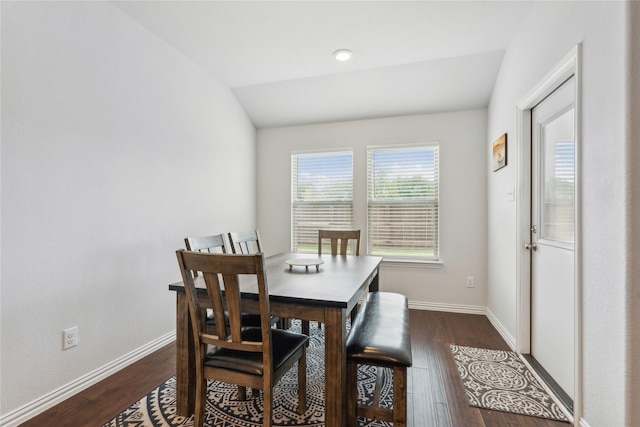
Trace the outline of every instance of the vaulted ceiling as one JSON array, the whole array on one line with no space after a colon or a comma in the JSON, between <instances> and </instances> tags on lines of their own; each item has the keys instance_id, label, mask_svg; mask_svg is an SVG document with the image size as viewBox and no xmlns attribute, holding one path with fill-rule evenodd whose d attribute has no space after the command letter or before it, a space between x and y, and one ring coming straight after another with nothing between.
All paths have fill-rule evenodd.
<instances>
[{"instance_id":1,"label":"vaulted ceiling","mask_svg":"<svg viewBox=\"0 0 640 427\"><path fill-rule=\"evenodd\" d=\"M487 106L507 44L533 5L527 1L177 1L113 1L115 5L150 31L216 77L233 91L255 126L259 128L482 108ZM353 51L352 60L338 63L332 56L334 51L343 48Z\"/></svg>"}]
</instances>

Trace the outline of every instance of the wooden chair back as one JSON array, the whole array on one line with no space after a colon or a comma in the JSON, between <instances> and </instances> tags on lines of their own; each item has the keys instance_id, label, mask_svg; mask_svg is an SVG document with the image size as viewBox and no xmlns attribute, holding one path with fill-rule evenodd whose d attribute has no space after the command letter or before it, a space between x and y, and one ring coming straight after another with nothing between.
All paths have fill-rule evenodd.
<instances>
[{"instance_id":1,"label":"wooden chair back","mask_svg":"<svg viewBox=\"0 0 640 427\"><path fill-rule=\"evenodd\" d=\"M184 239L185 245L187 251L193 251L209 253L229 253L230 251L226 242L224 234L220 234L216 235L199 237L188 237ZM198 276L198 271L193 271L194 276Z\"/></svg>"},{"instance_id":2,"label":"wooden chair back","mask_svg":"<svg viewBox=\"0 0 640 427\"><path fill-rule=\"evenodd\" d=\"M230 253L230 251L224 234L220 234L216 235L199 237L188 237L184 239L185 245L187 251L192 251L212 253Z\"/></svg>"},{"instance_id":3,"label":"wooden chair back","mask_svg":"<svg viewBox=\"0 0 640 427\"><path fill-rule=\"evenodd\" d=\"M331 255L334 256L338 255L338 246L340 255L347 255L349 244L351 240L352 253L359 257L360 239L361 230L319 230L318 235L318 255L322 255L323 240L328 239L330 240L331 251Z\"/></svg>"},{"instance_id":4,"label":"wooden chair back","mask_svg":"<svg viewBox=\"0 0 640 427\"><path fill-rule=\"evenodd\" d=\"M230 246L234 254L253 254L263 252L258 230L250 230L252 231L240 232L230 232L229 235Z\"/></svg>"},{"instance_id":5,"label":"wooden chair back","mask_svg":"<svg viewBox=\"0 0 640 427\"><path fill-rule=\"evenodd\" d=\"M194 340L201 347L196 356L196 365L199 366L204 363L204 357L208 345L248 352L262 352L265 366L270 363L272 351L271 342L270 310L263 254L247 255L213 254L179 250L177 254L189 307L189 314L193 326ZM262 341L252 342L243 342L241 333L242 329L242 312L240 308L241 301L239 281L239 274L252 275L257 279L262 333ZM213 310L216 330L214 335L207 333L206 325L200 313L203 308L198 297L194 279L189 271L200 271L203 275L209 302Z\"/></svg>"},{"instance_id":6,"label":"wooden chair back","mask_svg":"<svg viewBox=\"0 0 640 427\"><path fill-rule=\"evenodd\" d=\"M204 425L207 395L207 378L238 385L238 395L241 400L246 399L246 387L263 390L263 426L268 427L272 426L273 402L273 386L298 361L298 391L299 413L304 414L306 410L306 347L309 341L306 336L289 331L272 329L270 322L270 308L264 255L260 253L251 255L237 254L217 254L178 250L177 256L184 284L195 346L196 387L194 426L200 427ZM253 276L257 284L260 326L243 327L241 307L240 276ZM204 318L200 314L208 305L212 307L215 320L215 331L209 334ZM196 281L204 280L208 301L202 304L196 288ZM201 271L202 278L195 278L190 271ZM274 358L274 347L278 348Z\"/></svg>"}]
</instances>

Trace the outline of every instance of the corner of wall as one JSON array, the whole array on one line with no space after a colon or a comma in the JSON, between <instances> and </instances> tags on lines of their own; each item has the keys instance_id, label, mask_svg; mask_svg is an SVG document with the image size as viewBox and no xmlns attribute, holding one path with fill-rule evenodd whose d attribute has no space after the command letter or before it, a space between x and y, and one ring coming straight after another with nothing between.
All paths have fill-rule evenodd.
<instances>
[{"instance_id":1,"label":"corner of wall","mask_svg":"<svg viewBox=\"0 0 640 427\"><path fill-rule=\"evenodd\" d=\"M625 402L626 412L625 417L627 426L631 426L634 420L640 419L640 406L636 404L640 401L640 217L636 214L640 208L640 195L637 191L640 187L640 170L636 167L640 162L640 145L636 142L640 141L640 122L636 121L640 114L640 42L640 3L632 1L627 3L627 29L626 40L627 46L626 59L627 63L626 72L626 131L626 169L627 187L625 192L627 197L626 212L627 245L626 256L626 309L627 313L626 324L627 333L626 338L627 345L626 352L626 387Z\"/></svg>"},{"instance_id":2,"label":"corner of wall","mask_svg":"<svg viewBox=\"0 0 640 427\"><path fill-rule=\"evenodd\" d=\"M516 341L514 337L510 334L508 330L493 313L488 306L486 310L486 315L490 322L496 329L512 350L515 351L516 345Z\"/></svg>"}]
</instances>

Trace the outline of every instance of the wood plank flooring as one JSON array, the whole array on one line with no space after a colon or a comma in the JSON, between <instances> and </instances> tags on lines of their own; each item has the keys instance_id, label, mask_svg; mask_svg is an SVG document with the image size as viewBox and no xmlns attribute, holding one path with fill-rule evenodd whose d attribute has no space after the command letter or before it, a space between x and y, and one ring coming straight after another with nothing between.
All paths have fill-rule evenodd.
<instances>
[{"instance_id":1,"label":"wood plank flooring","mask_svg":"<svg viewBox=\"0 0 640 427\"><path fill-rule=\"evenodd\" d=\"M172 343L144 358L132 364L113 375L66 400L20 425L20 427L98 427L109 421L127 407L141 398L175 373L175 344Z\"/></svg>"},{"instance_id":2,"label":"wood plank flooring","mask_svg":"<svg viewBox=\"0 0 640 427\"><path fill-rule=\"evenodd\" d=\"M569 424L537 418L475 408L468 405L449 347L452 344L480 347L499 350L509 350L508 346L493 327L485 316L416 310L411 310L410 316L413 359L413 367L409 369L408 390L408 427L569 427ZM100 426L111 419L129 405L143 396L175 372L175 345L168 345L147 357L26 422L20 427L57 427Z\"/></svg>"},{"instance_id":3,"label":"wood plank flooring","mask_svg":"<svg viewBox=\"0 0 640 427\"><path fill-rule=\"evenodd\" d=\"M454 344L500 350L511 350L485 316L412 310L410 314L413 364L409 371L408 403L409 407L409 427L554 427L569 427L571 424L537 418L475 408L468 405L456 367L450 352L449 345Z\"/></svg>"}]
</instances>

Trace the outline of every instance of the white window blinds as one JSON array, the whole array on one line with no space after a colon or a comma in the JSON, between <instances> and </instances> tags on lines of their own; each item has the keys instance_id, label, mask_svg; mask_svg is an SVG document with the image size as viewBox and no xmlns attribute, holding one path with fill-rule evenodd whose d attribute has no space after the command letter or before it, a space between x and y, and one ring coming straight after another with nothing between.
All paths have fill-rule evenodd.
<instances>
[{"instance_id":1,"label":"white window blinds","mask_svg":"<svg viewBox=\"0 0 640 427\"><path fill-rule=\"evenodd\" d=\"M543 148L545 153L546 161L543 186L544 190L543 201L542 227L541 234L542 238L572 244L574 240L575 176L575 164L574 141L556 140L545 140ZM570 117L573 121L573 110Z\"/></svg>"},{"instance_id":2,"label":"white window blinds","mask_svg":"<svg viewBox=\"0 0 640 427\"><path fill-rule=\"evenodd\" d=\"M353 229L353 152L331 152L303 154L292 154L291 176L292 180L292 193L291 197L292 205L292 252L317 252L318 229Z\"/></svg>"},{"instance_id":3,"label":"white window blinds","mask_svg":"<svg viewBox=\"0 0 640 427\"><path fill-rule=\"evenodd\" d=\"M392 148L368 148L368 254L383 256L387 259L411 259L438 260L439 208L438 200L439 186L439 173L438 146L409 146L400 148L396 146Z\"/></svg>"}]
</instances>

